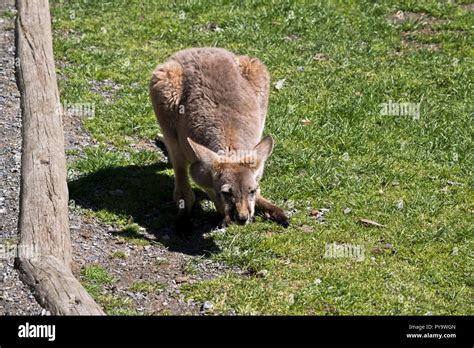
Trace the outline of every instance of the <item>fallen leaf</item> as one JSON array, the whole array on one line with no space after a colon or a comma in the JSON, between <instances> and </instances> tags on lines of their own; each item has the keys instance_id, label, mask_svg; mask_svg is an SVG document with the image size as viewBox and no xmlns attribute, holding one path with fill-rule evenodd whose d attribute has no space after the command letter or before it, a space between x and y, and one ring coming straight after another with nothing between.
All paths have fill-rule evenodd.
<instances>
[{"instance_id":1,"label":"fallen leaf","mask_svg":"<svg viewBox=\"0 0 474 348\"><path fill-rule=\"evenodd\" d=\"M370 226L377 227L385 227L385 226L375 221L363 218L362 217L359 221L361 224L367 227L372 227Z\"/></svg>"},{"instance_id":2,"label":"fallen leaf","mask_svg":"<svg viewBox=\"0 0 474 348\"><path fill-rule=\"evenodd\" d=\"M393 254L397 251L396 250L391 243L383 243L373 248L371 251L372 254L382 254L388 252Z\"/></svg>"},{"instance_id":3,"label":"fallen leaf","mask_svg":"<svg viewBox=\"0 0 474 348\"><path fill-rule=\"evenodd\" d=\"M292 34L292 35L287 36L286 35L285 40L290 41L295 41L299 39L299 36L297 35Z\"/></svg>"},{"instance_id":4,"label":"fallen leaf","mask_svg":"<svg viewBox=\"0 0 474 348\"><path fill-rule=\"evenodd\" d=\"M329 60L328 56L326 54L322 53L316 53L313 57L314 60L319 62L320 61L325 61Z\"/></svg>"},{"instance_id":5,"label":"fallen leaf","mask_svg":"<svg viewBox=\"0 0 474 348\"><path fill-rule=\"evenodd\" d=\"M301 123L304 125L308 125L312 123L312 121L308 119L305 119L301 120Z\"/></svg>"}]
</instances>

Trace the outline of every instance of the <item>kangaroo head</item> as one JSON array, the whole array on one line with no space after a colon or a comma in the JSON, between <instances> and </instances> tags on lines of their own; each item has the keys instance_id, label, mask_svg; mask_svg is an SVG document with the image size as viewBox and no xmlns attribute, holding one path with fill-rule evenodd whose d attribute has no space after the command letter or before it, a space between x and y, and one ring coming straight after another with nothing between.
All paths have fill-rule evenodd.
<instances>
[{"instance_id":1,"label":"kangaroo head","mask_svg":"<svg viewBox=\"0 0 474 348\"><path fill-rule=\"evenodd\" d=\"M265 162L271 153L273 148L273 140L271 136L268 136L263 139L251 150L236 150L216 153L206 147L196 143L189 138L188 141L196 157L200 162L204 171L211 174L212 182L208 183L214 190L218 207L216 208L224 213L226 219L235 221L240 224L246 224L254 217L256 196L259 194L259 183L262 176Z\"/></svg>"}]
</instances>

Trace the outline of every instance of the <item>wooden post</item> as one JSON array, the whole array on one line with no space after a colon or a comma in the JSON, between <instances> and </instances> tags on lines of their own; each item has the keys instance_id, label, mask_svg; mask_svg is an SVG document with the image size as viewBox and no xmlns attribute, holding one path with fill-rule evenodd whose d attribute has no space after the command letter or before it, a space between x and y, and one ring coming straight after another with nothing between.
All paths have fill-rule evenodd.
<instances>
[{"instance_id":1,"label":"wooden post","mask_svg":"<svg viewBox=\"0 0 474 348\"><path fill-rule=\"evenodd\" d=\"M19 270L22 281L32 288L33 293L40 304L55 315L89 314L100 315L104 313L85 290L71 272L72 252L68 219L68 191L66 179L66 164L60 103L54 63L49 7L48 0L17 0L18 17L16 25L18 66L17 77L20 90L23 126L22 133L23 143L22 154L19 230L20 236L16 265Z\"/></svg>"}]
</instances>

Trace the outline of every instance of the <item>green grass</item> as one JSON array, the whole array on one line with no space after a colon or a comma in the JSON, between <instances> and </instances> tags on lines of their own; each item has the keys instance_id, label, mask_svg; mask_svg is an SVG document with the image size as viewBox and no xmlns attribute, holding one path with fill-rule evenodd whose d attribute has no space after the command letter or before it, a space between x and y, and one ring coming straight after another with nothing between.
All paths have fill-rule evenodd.
<instances>
[{"instance_id":1,"label":"green grass","mask_svg":"<svg viewBox=\"0 0 474 348\"><path fill-rule=\"evenodd\" d=\"M129 289L136 292L151 293L159 292L159 291L164 289L166 285L158 282L151 282L139 281L141 282L136 282L131 285Z\"/></svg>"},{"instance_id":2,"label":"green grass","mask_svg":"<svg viewBox=\"0 0 474 348\"><path fill-rule=\"evenodd\" d=\"M443 1L322 2L318 4L284 1L249 1L239 5L227 1L174 3L139 1L122 2L52 1L54 44L62 99L72 103L95 103L95 117L84 119L84 126L100 146L87 148L83 157L68 165L76 176L70 180L70 196L106 222L125 227L132 224L160 231L168 229L175 212L172 199L173 181L171 168L161 163L159 152L134 148L133 143L154 138L158 130L146 90L152 69L175 51L192 46L217 46L258 57L268 65L273 82L286 78L283 90L272 88L265 132L274 136L277 145L267 165L262 185L263 194L294 212L290 228L284 229L262 220L244 227L233 226L210 237L221 249L206 256L250 271L245 275L230 274L185 286L187 296L195 299L213 301L213 313L264 314L387 314L473 314L472 242L473 232L473 141L473 15L458 5ZM380 115L380 104L390 101L420 103L420 118ZM350 244L364 248L364 260L324 257L326 243ZM415 19L394 25L387 19L399 10L424 13L432 17L431 32ZM325 224L318 224L308 215L310 208L328 208ZM384 228L365 227L357 221L364 217L384 224ZM92 85L92 81L112 80L117 90L100 83L104 96ZM375 252L382 243L391 243L395 252ZM205 30L207 22L216 22L223 32ZM302 231L299 225L310 225L309 232ZM426 44L436 44L431 51Z\"/></svg>"},{"instance_id":3,"label":"green grass","mask_svg":"<svg viewBox=\"0 0 474 348\"><path fill-rule=\"evenodd\" d=\"M126 253L120 250L116 250L118 251L114 251L111 255L112 258L125 260L128 257Z\"/></svg>"},{"instance_id":4,"label":"green grass","mask_svg":"<svg viewBox=\"0 0 474 348\"><path fill-rule=\"evenodd\" d=\"M8 9L4 11L0 14L0 17L10 19L15 17L16 15L16 11L10 10L12 9Z\"/></svg>"}]
</instances>

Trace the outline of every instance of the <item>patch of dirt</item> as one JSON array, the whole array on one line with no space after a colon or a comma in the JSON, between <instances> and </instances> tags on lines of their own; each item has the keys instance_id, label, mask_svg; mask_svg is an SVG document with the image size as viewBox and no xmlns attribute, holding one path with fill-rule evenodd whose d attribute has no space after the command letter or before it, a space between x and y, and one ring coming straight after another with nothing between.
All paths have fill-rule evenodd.
<instances>
[{"instance_id":1,"label":"patch of dirt","mask_svg":"<svg viewBox=\"0 0 474 348\"><path fill-rule=\"evenodd\" d=\"M394 54L400 55L405 51L421 50L438 51L441 47L441 45L437 43L427 43L421 42L415 38L415 35L434 36L437 32L434 28L435 25L444 24L446 21L434 17L422 12L419 13L399 10L386 16L387 21L397 26L399 26L406 22L413 22L417 25L415 29L408 31L404 31L401 33L402 39L402 51L398 51Z\"/></svg>"},{"instance_id":2,"label":"patch of dirt","mask_svg":"<svg viewBox=\"0 0 474 348\"><path fill-rule=\"evenodd\" d=\"M445 21L438 19L423 12L414 12L398 10L398 11L392 13L386 16L386 19L391 23L395 25L400 25L406 22L414 22L423 26L431 26L435 24L441 24L445 22Z\"/></svg>"},{"instance_id":3,"label":"patch of dirt","mask_svg":"<svg viewBox=\"0 0 474 348\"><path fill-rule=\"evenodd\" d=\"M123 87L111 80L105 79L107 80L100 81L94 80L90 81L92 91L100 95L106 99L106 101L113 101L116 93L118 91Z\"/></svg>"},{"instance_id":4,"label":"patch of dirt","mask_svg":"<svg viewBox=\"0 0 474 348\"><path fill-rule=\"evenodd\" d=\"M146 150L153 151L157 151L157 146L156 142L151 140L145 139L140 139L135 141L130 145L130 146L139 150Z\"/></svg>"},{"instance_id":5,"label":"patch of dirt","mask_svg":"<svg viewBox=\"0 0 474 348\"><path fill-rule=\"evenodd\" d=\"M408 32L406 31L401 33L402 39L402 44L404 49L411 50L420 50L422 49L430 51L438 51L441 47L441 45L437 43L424 43L416 40L412 36L414 32ZM423 28L415 33L423 33L426 35L433 35L435 32L430 28Z\"/></svg>"},{"instance_id":6,"label":"patch of dirt","mask_svg":"<svg viewBox=\"0 0 474 348\"><path fill-rule=\"evenodd\" d=\"M14 267L14 247L17 241L17 228L19 208L20 175L21 153L21 125L20 94L17 88L15 76L15 47L14 18L6 18L0 17L0 186L0 315L38 315L47 313L38 304L29 289L19 279L18 274ZM0 15L6 11L15 11L14 0L0 1Z\"/></svg>"}]
</instances>

